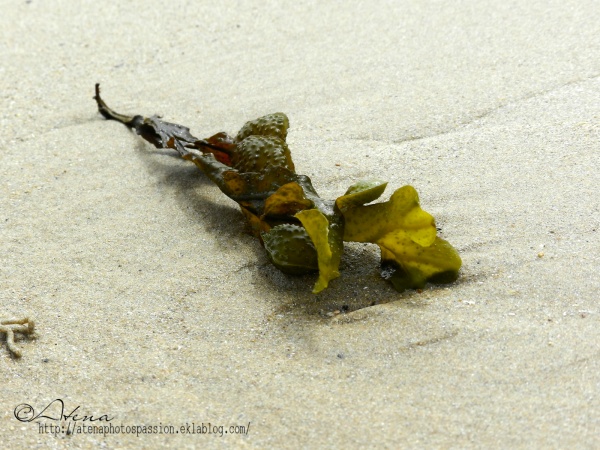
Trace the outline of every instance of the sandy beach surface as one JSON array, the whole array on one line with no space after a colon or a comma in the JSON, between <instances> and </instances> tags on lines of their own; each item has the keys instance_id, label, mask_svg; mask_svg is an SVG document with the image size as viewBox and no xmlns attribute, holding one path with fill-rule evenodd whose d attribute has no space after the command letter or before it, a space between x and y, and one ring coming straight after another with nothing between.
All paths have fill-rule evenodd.
<instances>
[{"instance_id":1,"label":"sandy beach surface","mask_svg":"<svg viewBox=\"0 0 600 450\"><path fill-rule=\"evenodd\" d=\"M23 357L14 358L0 332L0 441L11 448L600 448L600 8L594 0L377 2L255 1L251 2L0 0L0 317L35 320L36 339L15 336ZM271 265L258 241L248 233L240 209L191 164L151 146L119 124L102 119L91 96L97 81L108 104L123 113L155 114L190 127L196 136L206 137L222 130L234 134L247 120L281 110L291 119L288 141L298 173L309 175L322 198L336 198L356 181L375 177L391 182L384 197L407 183L418 190L423 208L435 216L441 235L458 249L464 264L458 282L398 293L379 274L379 250L375 245L347 244L340 277L318 297L310 293L316 276L286 276Z\"/></svg>"}]
</instances>

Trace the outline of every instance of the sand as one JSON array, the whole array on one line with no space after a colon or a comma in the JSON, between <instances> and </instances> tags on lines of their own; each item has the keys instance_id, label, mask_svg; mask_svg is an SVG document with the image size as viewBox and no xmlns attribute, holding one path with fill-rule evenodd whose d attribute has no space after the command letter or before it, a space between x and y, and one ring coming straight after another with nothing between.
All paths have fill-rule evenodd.
<instances>
[{"instance_id":1,"label":"sand","mask_svg":"<svg viewBox=\"0 0 600 450\"><path fill-rule=\"evenodd\" d=\"M0 316L34 319L38 339L16 338L24 356L14 359L0 336L0 440L16 448L594 448L600 447L600 256L600 58L600 9L593 0L537 2L293 2L220 2L219 6L192 2L80 2L2 1L0 36ZM274 111L285 111L292 121L288 140L298 172L309 175L322 197L335 198L360 179L376 177L390 182L386 195L408 183L418 190L423 208L435 216L442 235L460 251L464 264L458 282L399 294L379 276L376 246L348 244L340 278L318 297L310 293L315 276L289 277L271 266L257 240L248 234L239 209L192 165L154 149L118 123L102 120L92 99L95 82L101 82L105 101L120 112L161 115L203 137L219 131L236 132L246 121ZM88 434L92 425L113 426L107 434Z\"/></svg>"}]
</instances>

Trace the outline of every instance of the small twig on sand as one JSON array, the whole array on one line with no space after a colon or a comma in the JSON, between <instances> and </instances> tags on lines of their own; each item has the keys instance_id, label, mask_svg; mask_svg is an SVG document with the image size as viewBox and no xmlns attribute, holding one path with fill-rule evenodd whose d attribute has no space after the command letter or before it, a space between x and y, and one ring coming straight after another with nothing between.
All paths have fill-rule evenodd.
<instances>
[{"instance_id":1,"label":"small twig on sand","mask_svg":"<svg viewBox=\"0 0 600 450\"><path fill-rule=\"evenodd\" d=\"M20 333L33 338L34 333L35 323L27 317L22 319L0 319L0 333L6 334L6 344L8 349L15 357L20 358L22 355L21 349L17 347L14 341L14 333Z\"/></svg>"}]
</instances>

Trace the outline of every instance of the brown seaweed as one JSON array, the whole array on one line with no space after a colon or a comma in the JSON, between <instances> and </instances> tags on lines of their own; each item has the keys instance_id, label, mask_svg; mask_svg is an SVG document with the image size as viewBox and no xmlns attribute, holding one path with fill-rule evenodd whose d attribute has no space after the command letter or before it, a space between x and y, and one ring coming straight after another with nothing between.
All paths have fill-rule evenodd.
<instances>
[{"instance_id":1,"label":"brown seaweed","mask_svg":"<svg viewBox=\"0 0 600 450\"><path fill-rule=\"evenodd\" d=\"M97 83L95 99L100 113L107 119L119 121L158 148L169 148L177 151L181 157L194 163L230 198L237 202L255 234L263 245L271 262L285 273L296 274L318 271L319 276L312 292L317 293L326 288L331 280L339 276L338 268L343 251L343 241L370 242L380 246L382 259L382 274L399 291L412 288L421 288L428 282L448 283L456 280L462 262L456 250L446 241L438 237L433 217L420 208L417 192L409 185L395 191L388 202L369 204L381 196L387 184L381 181L361 181L351 186L345 194L332 201L322 199L315 190L309 177L297 174L286 141L289 120L284 113L270 114L246 123L234 138L223 131L205 139L198 139L191 134L189 128L164 121L160 117L127 116L115 112L102 101Z\"/></svg>"}]
</instances>

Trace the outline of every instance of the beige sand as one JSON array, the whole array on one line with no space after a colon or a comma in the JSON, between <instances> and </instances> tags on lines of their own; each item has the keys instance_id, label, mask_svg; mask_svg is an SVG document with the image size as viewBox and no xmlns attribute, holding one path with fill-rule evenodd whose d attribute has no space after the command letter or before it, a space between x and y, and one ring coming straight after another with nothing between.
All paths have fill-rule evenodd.
<instances>
[{"instance_id":1,"label":"beige sand","mask_svg":"<svg viewBox=\"0 0 600 450\"><path fill-rule=\"evenodd\" d=\"M15 360L0 337L0 441L15 448L222 448L592 448L600 446L600 257L600 144L600 10L594 0L536 2L472 1L348 3L344 2L221 2L222 6L199 6L194 2L81 2L3 1L0 22L0 316L34 318L38 340L17 339L23 358ZM298 171L309 175L323 197L335 198L356 180L375 177L391 181L388 191L410 183L420 192L422 206L435 216L443 234L460 252L465 263L458 283L398 294L379 277L376 247L349 244L339 280L318 298L309 293L315 277L288 278L270 265L257 241L246 233L239 209L191 165L154 150L117 123L102 120L92 100L94 82L101 82L106 102L123 112L161 115L204 136L223 130L235 133L245 121L273 111L285 111L293 124L288 139ZM169 434L49 435L39 424L57 425L51 418L19 423L13 415L18 404L30 404L38 412L55 399L63 399L66 413L111 417L113 426L203 425L249 425L247 435ZM91 425L71 418L62 425Z\"/></svg>"}]
</instances>

